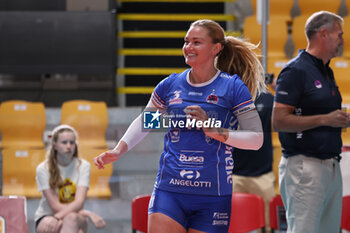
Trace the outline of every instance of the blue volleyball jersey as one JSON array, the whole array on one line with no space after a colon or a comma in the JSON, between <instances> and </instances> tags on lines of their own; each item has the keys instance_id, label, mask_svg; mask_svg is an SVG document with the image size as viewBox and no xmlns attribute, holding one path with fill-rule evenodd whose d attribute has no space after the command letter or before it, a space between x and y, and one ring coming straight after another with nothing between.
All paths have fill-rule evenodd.
<instances>
[{"instance_id":1,"label":"blue volleyball jersey","mask_svg":"<svg viewBox=\"0 0 350 233\"><path fill-rule=\"evenodd\" d=\"M251 95L247 87L237 75L230 75L226 73L218 71L216 75L210 80L204 83L198 84L190 84L188 75L190 70L189 69L179 74L173 74L160 82L155 89L152 95L152 100L160 107L166 109L166 113L162 116L163 124L167 130L164 139L164 150L160 159L158 172L155 187L159 189L175 192L196 194L203 195L231 195L232 191L232 171L234 163L232 156L232 147L206 136L201 128L191 122L184 111L185 108L190 105L199 105L207 114L210 119L205 124L210 126L234 129L237 129L238 123L236 116L255 108ZM187 126L196 126L189 128Z\"/></svg>"}]
</instances>

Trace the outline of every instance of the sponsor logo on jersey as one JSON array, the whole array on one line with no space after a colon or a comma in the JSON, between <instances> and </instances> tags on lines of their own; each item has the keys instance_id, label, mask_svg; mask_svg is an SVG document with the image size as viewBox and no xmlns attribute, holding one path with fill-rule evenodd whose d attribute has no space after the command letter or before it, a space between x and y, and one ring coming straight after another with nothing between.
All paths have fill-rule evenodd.
<instances>
[{"instance_id":1,"label":"sponsor logo on jersey","mask_svg":"<svg viewBox=\"0 0 350 233\"><path fill-rule=\"evenodd\" d=\"M180 175L181 177L189 179L198 179L200 177L200 173L198 171L188 170L181 170Z\"/></svg>"},{"instance_id":2,"label":"sponsor logo on jersey","mask_svg":"<svg viewBox=\"0 0 350 233\"><path fill-rule=\"evenodd\" d=\"M228 184L232 184L233 183L232 178L232 171L234 167L234 161L232 157L232 147L225 145L225 156L226 154L225 161L225 169L227 177L227 180L226 180Z\"/></svg>"},{"instance_id":3,"label":"sponsor logo on jersey","mask_svg":"<svg viewBox=\"0 0 350 233\"><path fill-rule=\"evenodd\" d=\"M180 93L183 91L174 91L172 98L169 100L169 105L180 104L182 104L183 101L180 97Z\"/></svg>"},{"instance_id":4,"label":"sponsor logo on jersey","mask_svg":"<svg viewBox=\"0 0 350 233\"><path fill-rule=\"evenodd\" d=\"M172 178L169 182L169 184L180 186L192 187L201 188L211 188L211 182L209 181L196 181L188 180L178 179Z\"/></svg>"},{"instance_id":5,"label":"sponsor logo on jersey","mask_svg":"<svg viewBox=\"0 0 350 233\"><path fill-rule=\"evenodd\" d=\"M322 88L322 83L318 80L317 79L314 83L315 87L319 89Z\"/></svg>"},{"instance_id":6,"label":"sponsor logo on jersey","mask_svg":"<svg viewBox=\"0 0 350 233\"><path fill-rule=\"evenodd\" d=\"M205 140L209 146L210 145L213 144L216 140L208 136L205 136Z\"/></svg>"},{"instance_id":7,"label":"sponsor logo on jersey","mask_svg":"<svg viewBox=\"0 0 350 233\"><path fill-rule=\"evenodd\" d=\"M204 94L202 92L198 92L190 91L188 94L188 95L193 96L201 96Z\"/></svg>"},{"instance_id":8,"label":"sponsor logo on jersey","mask_svg":"<svg viewBox=\"0 0 350 233\"><path fill-rule=\"evenodd\" d=\"M230 78L233 77L228 74L226 73L221 72L223 73L220 73L220 77L226 78Z\"/></svg>"},{"instance_id":9,"label":"sponsor logo on jersey","mask_svg":"<svg viewBox=\"0 0 350 233\"><path fill-rule=\"evenodd\" d=\"M288 95L288 92L284 91L278 91L278 94L283 95Z\"/></svg>"},{"instance_id":10,"label":"sponsor logo on jersey","mask_svg":"<svg viewBox=\"0 0 350 233\"><path fill-rule=\"evenodd\" d=\"M228 220L213 220L212 225L216 226L215 225L217 226L222 225L223 225L227 226L228 224Z\"/></svg>"},{"instance_id":11,"label":"sponsor logo on jersey","mask_svg":"<svg viewBox=\"0 0 350 233\"><path fill-rule=\"evenodd\" d=\"M184 170L186 169L182 170L181 169L180 176L185 179L180 179L172 178L169 182L169 184L174 185L190 187L206 188L210 188L211 186L211 182L209 181L197 181L196 178L197 180L200 176L200 174L198 171L188 170Z\"/></svg>"},{"instance_id":12,"label":"sponsor logo on jersey","mask_svg":"<svg viewBox=\"0 0 350 233\"><path fill-rule=\"evenodd\" d=\"M188 163L194 163L192 164L196 163L196 164L200 163L204 163L204 157L202 156L188 156L184 154L180 154L179 159L181 162Z\"/></svg>"},{"instance_id":13,"label":"sponsor logo on jersey","mask_svg":"<svg viewBox=\"0 0 350 233\"><path fill-rule=\"evenodd\" d=\"M213 219L229 219L228 213L226 212L223 213L219 212L214 212L213 217Z\"/></svg>"},{"instance_id":14,"label":"sponsor logo on jersey","mask_svg":"<svg viewBox=\"0 0 350 233\"><path fill-rule=\"evenodd\" d=\"M247 112L253 109L255 109L255 105L253 102L247 105L237 109L235 112L236 115L238 115L242 113Z\"/></svg>"},{"instance_id":15,"label":"sponsor logo on jersey","mask_svg":"<svg viewBox=\"0 0 350 233\"><path fill-rule=\"evenodd\" d=\"M229 217L228 213L224 212L214 212L213 216L213 220L212 225L223 225L227 226L229 222Z\"/></svg>"}]
</instances>

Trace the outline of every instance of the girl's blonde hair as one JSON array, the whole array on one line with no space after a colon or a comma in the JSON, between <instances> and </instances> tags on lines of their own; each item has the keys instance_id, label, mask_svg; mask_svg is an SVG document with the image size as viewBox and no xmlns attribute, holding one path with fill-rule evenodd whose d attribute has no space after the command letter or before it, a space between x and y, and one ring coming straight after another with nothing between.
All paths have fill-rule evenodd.
<instances>
[{"instance_id":1,"label":"girl's blonde hair","mask_svg":"<svg viewBox=\"0 0 350 233\"><path fill-rule=\"evenodd\" d=\"M57 188L62 186L63 185L63 181L61 177L58 165L57 152L55 149L55 145L57 142L59 135L64 132L72 132L75 136L75 143L76 145L75 150L73 154L73 158L78 158L78 153L77 138L77 134L76 130L72 127L68 125L60 125L55 128L52 132L51 143L48 151L46 156L47 158L49 169L50 178L49 179L50 188Z\"/></svg>"},{"instance_id":2,"label":"girl's blonde hair","mask_svg":"<svg viewBox=\"0 0 350 233\"><path fill-rule=\"evenodd\" d=\"M265 81L264 70L259 59L257 55L253 50L257 47L253 44L238 38L231 36L225 36L225 33L222 27L216 22L211 20L204 19L202 20L198 20L192 23L190 27L198 26L206 28L208 30L208 34L212 39L213 43L220 43L222 46L222 50L218 54L216 58L216 67L220 70L224 72L228 73L232 75L236 74L240 76L241 80L246 84L254 100L258 92L264 91L266 88Z\"/></svg>"}]
</instances>

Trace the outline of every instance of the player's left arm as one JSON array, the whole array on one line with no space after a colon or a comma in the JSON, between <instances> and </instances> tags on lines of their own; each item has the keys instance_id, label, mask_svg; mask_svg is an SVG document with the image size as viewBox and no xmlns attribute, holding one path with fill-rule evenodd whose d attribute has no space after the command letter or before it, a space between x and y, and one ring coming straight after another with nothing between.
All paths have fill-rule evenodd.
<instances>
[{"instance_id":1,"label":"player's left arm","mask_svg":"<svg viewBox=\"0 0 350 233\"><path fill-rule=\"evenodd\" d=\"M234 147L237 148L243 149L258 150L262 146L263 142L263 131L261 122L260 118L256 109L252 109L236 116L240 126L240 130L235 130L224 128L214 128L216 127L207 128L203 127L203 130L206 135L219 141ZM192 119L203 121L208 120L208 115L200 106L196 105L193 105L186 107L185 112Z\"/></svg>"}]
</instances>

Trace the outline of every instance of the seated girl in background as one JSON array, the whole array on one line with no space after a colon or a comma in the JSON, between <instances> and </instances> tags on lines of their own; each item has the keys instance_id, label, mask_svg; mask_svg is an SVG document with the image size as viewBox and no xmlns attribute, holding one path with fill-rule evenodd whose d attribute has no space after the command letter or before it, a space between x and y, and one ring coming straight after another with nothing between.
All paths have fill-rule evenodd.
<instances>
[{"instance_id":1,"label":"seated girl in background","mask_svg":"<svg viewBox=\"0 0 350 233\"><path fill-rule=\"evenodd\" d=\"M97 228L103 228L106 222L98 215L90 211L83 209L89 185L90 173L90 164L85 160L78 157L77 138L77 132L71 127L67 125L60 125L53 130L50 147L48 151L46 160L39 164L36 170L36 179L39 191L43 194L35 214L35 224L37 233L57 233L61 232L68 233L86 233L88 226L86 219L87 216Z\"/></svg>"}]
</instances>

